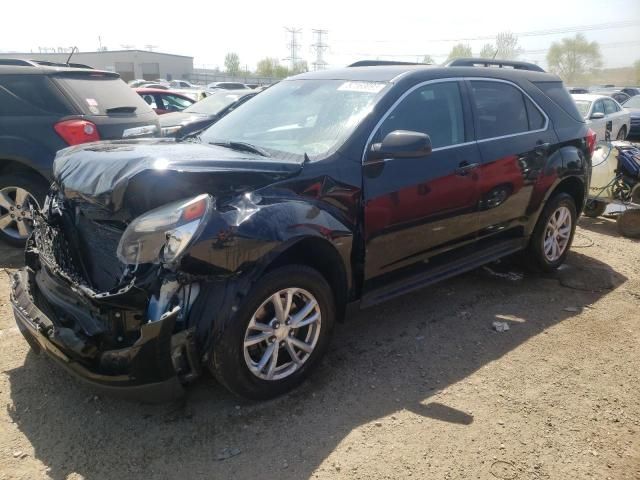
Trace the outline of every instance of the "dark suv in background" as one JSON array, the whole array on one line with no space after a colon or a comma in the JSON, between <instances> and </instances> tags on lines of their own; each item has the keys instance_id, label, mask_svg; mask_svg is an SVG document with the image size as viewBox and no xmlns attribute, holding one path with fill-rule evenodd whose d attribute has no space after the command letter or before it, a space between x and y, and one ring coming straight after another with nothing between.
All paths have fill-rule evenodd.
<instances>
[{"instance_id":1,"label":"dark suv in background","mask_svg":"<svg viewBox=\"0 0 640 480\"><path fill-rule=\"evenodd\" d=\"M83 68L75 68L64 65L42 64L28 60L0 59L0 239L18 246L23 245L31 230L29 203L41 205L51 180L53 159L58 150L81 143L130 137L151 136L159 134L159 123L156 115L146 103L114 73Z\"/></svg>"},{"instance_id":2,"label":"dark suv in background","mask_svg":"<svg viewBox=\"0 0 640 480\"><path fill-rule=\"evenodd\" d=\"M474 62L456 61L455 66L373 65L307 73L280 82L229 113L195 139L183 143L165 139L109 142L66 149L56 159L53 185L26 250L26 267L13 276L12 299L17 325L34 348L42 349L76 374L103 388L159 397L176 391L208 367L229 390L250 398L267 398L290 390L310 373L327 349L333 323L344 318L348 306L368 307L519 251L536 270L552 271L565 261L586 198L595 134L588 128L560 79L534 65L512 62L499 68L476 67Z\"/></svg>"}]
</instances>

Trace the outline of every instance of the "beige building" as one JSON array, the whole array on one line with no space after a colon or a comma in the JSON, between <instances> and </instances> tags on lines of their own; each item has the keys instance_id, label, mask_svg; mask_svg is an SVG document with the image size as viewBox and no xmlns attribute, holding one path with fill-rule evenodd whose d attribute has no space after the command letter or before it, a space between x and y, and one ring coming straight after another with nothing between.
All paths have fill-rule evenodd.
<instances>
[{"instance_id":1,"label":"beige building","mask_svg":"<svg viewBox=\"0 0 640 480\"><path fill-rule=\"evenodd\" d=\"M137 79L154 80L160 78L169 80L176 79L191 79L193 71L193 57L140 50L127 50L109 51L95 52L76 52L72 57L71 62L88 65L96 69L114 71L120 74L123 80L127 81ZM31 60L46 61L65 63L70 53L0 53L1 58L18 58Z\"/></svg>"}]
</instances>

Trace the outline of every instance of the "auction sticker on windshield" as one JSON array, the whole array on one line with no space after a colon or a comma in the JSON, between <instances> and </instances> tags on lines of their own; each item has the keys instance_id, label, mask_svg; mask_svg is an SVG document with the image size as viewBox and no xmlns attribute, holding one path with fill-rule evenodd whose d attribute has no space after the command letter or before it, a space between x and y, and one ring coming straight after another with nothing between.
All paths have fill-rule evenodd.
<instances>
[{"instance_id":1,"label":"auction sticker on windshield","mask_svg":"<svg viewBox=\"0 0 640 480\"><path fill-rule=\"evenodd\" d=\"M367 93L378 93L383 89L386 84L381 82L355 81L348 81L339 86L337 90L340 91L360 92Z\"/></svg>"}]
</instances>

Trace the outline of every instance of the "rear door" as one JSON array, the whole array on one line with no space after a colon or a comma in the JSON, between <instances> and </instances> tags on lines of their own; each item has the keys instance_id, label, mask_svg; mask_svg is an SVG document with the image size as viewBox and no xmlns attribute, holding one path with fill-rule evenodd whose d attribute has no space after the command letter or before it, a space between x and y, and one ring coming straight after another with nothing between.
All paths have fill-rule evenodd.
<instances>
[{"instance_id":1,"label":"rear door","mask_svg":"<svg viewBox=\"0 0 640 480\"><path fill-rule=\"evenodd\" d=\"M479 171L479 211L477 215L481 237L499 234L518 235L512 229L521 225L526 217L527 210L538 173L546 163L549 153L558 141L545 113L520 87L507 81L490 79L468 81L471 98L476 136L482 159Z\"/></svg>"},{"instance_id":2,"label":"rear door","mask_svg":"<svg viewBox=\"0 0 640 480\"><path fill-rule=\"evenodd\" d=\"M626 112L624 112L616 102L610 99L603 99L605 111L606 119L611 122L611 138L613 139L617 138L624 126L625 128L627 121Z\"/></svg>"},{"instance_id":3,"label":"rear door","mask_svg":"<svg viewBox=\"0 0 640 480\"><path fill-rule=\"evenodd\" d=\"M83 114L86 119L96 124L101 139L119 139L125 137L153 136L159 134L159 122L156 114L146 102L132 89L123 82L117 75L106 72L76 71L56 73L52 78Z\"/></svg>"},{"instance_id":4,"label":"rear door","mask_svg":"<svg viewBox=\"0 0 640 480\"><path fill-rule=\"evenodd\" d=\"M432 256L473 242L477 232L476 208L478 201L478 177L476 169L480 161L477 147L470 126L470 111L457 80L426 82L413 88L388 113L373 135L370 143L381 142L388 133L397 130L409 130L429 134L434 149L430 155L419 158L393 158L368 162L365 157L363 168L366 257L365 272L366 282L365 289L370 290L383 283L388 273L395 279L404 274L411 275L426 267Z\"/></svg>"}]
</instances>

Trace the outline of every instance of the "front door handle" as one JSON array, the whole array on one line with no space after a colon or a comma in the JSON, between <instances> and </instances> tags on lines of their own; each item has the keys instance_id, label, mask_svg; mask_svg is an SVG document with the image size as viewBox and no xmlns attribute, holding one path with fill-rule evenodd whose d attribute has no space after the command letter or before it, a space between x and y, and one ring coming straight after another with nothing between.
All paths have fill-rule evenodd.
<instances>
[{"instance_id":1,"label":"front door handle","mask_svg":"<svg viewBox=\"0 0 640 480\"><path fill-rule=\"evenodd\" d=\"M478 167L480 163L469 163L466 161L462 161L459 165L455 170L455 174L458 175L463 176L467 175L470 171Z\"/></svg>"}]
</instances>

